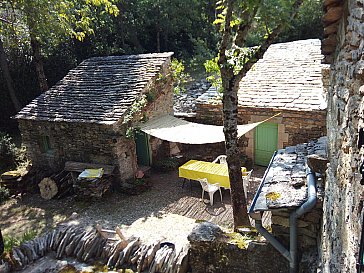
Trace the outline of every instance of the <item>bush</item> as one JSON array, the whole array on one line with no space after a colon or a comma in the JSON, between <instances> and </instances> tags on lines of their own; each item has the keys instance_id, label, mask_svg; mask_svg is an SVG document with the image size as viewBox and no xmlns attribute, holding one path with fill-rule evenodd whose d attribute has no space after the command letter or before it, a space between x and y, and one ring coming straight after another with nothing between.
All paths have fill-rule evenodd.
<instances>
[{"instance_id":1,"label":"bush","mask_svg":"<svg viewBox=\"0 0 364 273\"><path fill-rule=\"evenodd\" d=\"M1 204L8 199L9 199L10 195L10 193L8 189L4 187L1 187L0 185L0 204Z\"/></svg>"},{"instance_id":2,"label":"bush","mask_svg":"<svg viewBox=\"0 0 364 273\"><path fill-rule=\"evenodd\" d=\"M17 149L10 136L4 133L0 132L0 170L7 168L11 168L16 166Z\"/></svg>"},{"instance_id":3,"label":"bush","mask_svg":"<svg viewBox=\"0 0 364 273\"><path fill-rule=\"evenodd\" d=\"M166 158L168 159L163 159L158 161L153 164L153 168L157 170L162 172L166 172L170 171L175 170L179 167L179 161L174 158Z\"/></svg>"},{"instance_id":4,"label":"bush","mask_svg":"<svg viewBox=\"0 0 364 273\"><path fill-rule=\"evenodd\" d=\"M0 171L7 169L12 169L18 167L22 167L28 164L28 162L26 158L26 151L24 146L17 148L15 144L13 143L12 139L8 134L1 132L0 133Z\"/></svg>"},{"instance_id":5,"label":"bush","mask_svg":"<svg viewBox=\"0 0 364 273\"><path fill-rule=\"evenodd\" d=\"M5 253L9 253L12 249L13 247L18 246L25 242L29 241L33 239L37 236L37 232L34 230L28 230L20 237L8 236L4 236L4 251Z\"/></svg>"}]
</instances>

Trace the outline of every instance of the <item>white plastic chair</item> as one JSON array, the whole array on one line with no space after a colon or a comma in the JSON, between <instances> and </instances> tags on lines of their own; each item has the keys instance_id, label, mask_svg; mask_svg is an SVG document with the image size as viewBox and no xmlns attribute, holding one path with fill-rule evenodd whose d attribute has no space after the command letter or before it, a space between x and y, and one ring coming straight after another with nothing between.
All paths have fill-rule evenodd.
<instances>
[{"instance_id":1,"label":"white plastic chair","mask_svg":"<svg viewBox=\"0 0 364 273\"><path fill-rule=\"evenodd\" d=\"M251 170L247 172L244 172L242 177L243 181L243 189L244 187L245 198L247 198L247 189L249 185L250 178L253 170Z\"/></svg>"},{"instance_id":2,"label":"white plastic chair","mask_svg":"<svg viewBox=\"0 0 364 273\"><path fill-rule=\"evenodd\" d=\"M220 192L221 203L222 201L222 195L220 187L218 183L212 184L210 184L206 178L201 178L203 179L198 179L202 187L202 201L204 198L204 193L205 191L208 192L210 200L211 207L213 204L213 197L215 192L218 191Z\"/></svg>"},{"instance_id":3,"label":"white plastic chair","mask_svg":"<svg viewBox=\"0 0 364 273\"><path fill-rule=\"evenodd\" d=\"M220 162L218 163L222 164L227 164L226 158L228 157L225 155L220 155L213 161L211 162L214 163Z\"/></svg>"}]
</instances>

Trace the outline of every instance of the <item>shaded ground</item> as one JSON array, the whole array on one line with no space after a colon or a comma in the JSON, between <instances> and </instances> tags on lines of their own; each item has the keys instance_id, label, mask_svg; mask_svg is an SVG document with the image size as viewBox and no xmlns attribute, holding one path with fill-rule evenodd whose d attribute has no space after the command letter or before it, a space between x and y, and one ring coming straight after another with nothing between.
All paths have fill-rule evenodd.
<instances>
[{"instance_id":1,"label":"shaded ground","mask_svg":"<svg viewBox=\"0 0 364 273\"><path fill-rule=\"evenodd\" d=\"M232 211L230 203L230 194L229 190L223 190L223 203L219 199L219 195L215 195L215 201L213 206L209 206L207 193L203 202L201 202L201 189L198 183L193 183L191 188L188 184L182 189L182 181L178 176L177 171L168 173L153 173L150 179L152 185L151 189L139 195L130 196L119 193L112 193L100 200L88 201L77 201L72 197L65 198L60 200L44 200L38 195L26 195L21 198L14 198L0 206L0 226L4 235L13 236L19 236L27 231L35 231L40 233L62 222L72 221L75 225L81 225L86 228L93 228L97 222L106 228L114 229L118 225L122 227L128 235L140 232L151 238L159 236L173 241L178 240L175 235L181 233L185 237L193 227L196 220L206 220L220 225L224 227L232 227ZM255 167L252 175L248 197L252 197L259 184L265 169L261 167Z\"/></svg>"}]
</instances>

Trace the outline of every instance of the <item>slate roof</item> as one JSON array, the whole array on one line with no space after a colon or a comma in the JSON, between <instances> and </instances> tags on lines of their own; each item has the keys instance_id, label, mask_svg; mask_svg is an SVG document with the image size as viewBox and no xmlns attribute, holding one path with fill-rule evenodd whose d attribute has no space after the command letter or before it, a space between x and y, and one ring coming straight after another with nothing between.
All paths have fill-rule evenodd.
<instances>
[{"instance_id":1,"label":"slate roof","mask_svg":"<svg viewBox=\"0 0 364 273\"><path fill-rule=\"evenodd\" d=\"M32 101L17 114L14 118L31 120L52 121L81 122L108 124L112 124L120 119L135 100L148 85L158 74L162 66L174 53L158 53L134 55L99 57L90 58L84 61L74 69L70 70L68 74L59 82L47 91Z\"/></svg>"},{"instance_id":2,"label":"slate roof","mask_svg":"<svg viewBox=\"0 0 364 273\"><path fill-rule=\"evenodd\" d=\"M314 154L327 158L327 137L322 137L316 140L294 146L287 147L284 149L278 150L267 173L265 180L263 182L262 187L256 194L256 202L253 208L254 212L285 208L294 208L300 206L307 201L306 156ZM268 194L274 194L277 198L270 199ZM321 194L323 190L318 188L318 192Z\"/></svg>"},{"instance_id":3,"label":"slate roof","mask_svg":"<svg viewBox=\"0 0 364 273\"><path fill-rule=\"evenodd\" d=\"M240 83L240 87L238 93L239 105L248 107L273 108L304 111L315 110L322 110L327 108L324 96L321 69L321 61L323 57L321 54L321 43L319 39L309 39L271 45L266 52L261 60L259 60L247 74Z\"/></svg>"}]
</instances>

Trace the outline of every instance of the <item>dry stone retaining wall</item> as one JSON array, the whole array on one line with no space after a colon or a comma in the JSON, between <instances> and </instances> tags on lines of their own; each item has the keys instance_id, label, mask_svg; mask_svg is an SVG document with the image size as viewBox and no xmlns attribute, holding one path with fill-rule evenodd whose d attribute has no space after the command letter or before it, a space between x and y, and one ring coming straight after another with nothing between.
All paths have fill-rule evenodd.
<instances>
[{"instance_id":1,"label":"dry stone retaining wall","mask_svg":"<svg viewBox=\"0 0 364 273\"><path fill-rule=\"evenodd\" d=\"M151 244L145 244L138 238L133 237L127 239L122 236L118 238L109 238L104 233L117 233L111 230L96 232L92 230L87 231L80 227L76 226L66 226L62 225L56 229L32 240L23 243L18 247L13 247L8 258L11 259L11 269L18 270L22 269L27 270L26 266L31 264L41 258L50 253L55 254L55 259L70 258L74 258L81 262L92 264L99 261L110 269L131 268L136 272L169 272L186 273L188 269L188 249L184 248L177 250L174 244L167 242L156 241ZM72 267L67 265L58 272L70 272ZM47 266L43 264L43 272L52 272ZM53 264L58 262L54 260Z\"/></svg>"}]
</instances>

